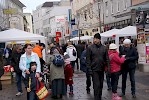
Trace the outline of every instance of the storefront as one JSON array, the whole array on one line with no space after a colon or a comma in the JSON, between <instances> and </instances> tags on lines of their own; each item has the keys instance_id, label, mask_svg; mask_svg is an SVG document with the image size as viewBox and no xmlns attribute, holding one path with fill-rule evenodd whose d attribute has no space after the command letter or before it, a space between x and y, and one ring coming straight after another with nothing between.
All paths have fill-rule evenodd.
<instances>
[{"instance_id":1,"label":"storefront","mask_svg":"<svg viewBox=\"0 0 149 100\"><path fill-rule=\"evenodd\" d=\"M96 28L84 29L83 29L81 34L84 36L86 35L89 36L93 36L97 33L100 33L100 31L99 27L94 27Z\"/></svg>"},{"instance_id":2,"label":"storefront","mask_svg":"<svg viewBox=\"0 0 149 100\"><path fill-rule=\"evenodd\" d=\"M127 26L131 25L131 19L127 19L125 20L124 20L117 22L112 23L104 25L104 31L106 31L116 28L117 29L121 29Z\"/></svg>"},{"instance_id":3,"label":"storefront","mask_svg":"<svg viewBox=\"0 0 149 100\"><path fill-rule=\"evenodd\" d=\"M139 65L139 69L144 72L149 72L149 2L147 3L138 5L133 7L134 10L135 8L136 12L136 16L135 14L136 18L137 34L137 44L138 42L137 46L139 55L139 59L138 61Z\"/></svg>"}]
</instances>

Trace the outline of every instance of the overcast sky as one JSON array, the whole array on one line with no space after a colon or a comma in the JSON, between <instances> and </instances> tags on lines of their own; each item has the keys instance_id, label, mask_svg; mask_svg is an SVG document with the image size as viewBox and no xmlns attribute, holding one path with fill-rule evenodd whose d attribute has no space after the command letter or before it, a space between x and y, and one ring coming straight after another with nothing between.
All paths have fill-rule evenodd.
<instances>
[{"instance_id":1,"label":"overcast sky","mask_svg":"<svg viewBox=\"0 0 149 100\"><path fill-rule=\"evenodd\" d=\"M25 13L30 12L28 13L32 13L32 11L36 9L37 6L47 1L61 1L59 0L20 0L26 7L24 10Z\"/></svg>"}]
</instances>

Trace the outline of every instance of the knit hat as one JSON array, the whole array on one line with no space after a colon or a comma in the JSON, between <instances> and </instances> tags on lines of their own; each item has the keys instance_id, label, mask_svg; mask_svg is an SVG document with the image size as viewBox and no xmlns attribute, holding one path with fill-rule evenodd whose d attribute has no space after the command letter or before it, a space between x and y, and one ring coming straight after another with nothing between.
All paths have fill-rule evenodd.
<instances>
[{"instance_id":1,"label":"knit hat","mask_svg":"<svg viewBox=\"0 0 149 100\"><path fill-rule=\"evenodd\" d=\"M94 38L101 39L101 37L99 33L96 33L94 36Z\"/></svg>"},{"instance_id":2,"label":"knit hat","mask_svg":"<svg viewBox=\"0 0 149 100\"><path fill-rule=\"evenodd\" d=\"M64 59L66 59L70 58L68 54L67 53L66 51L64 54Z\"/></svg>"},{"instance_id":3,"label":"knit hat","mask_svg":"<svg viewBox=\"0 0 149 100\"><path fill-rule=\"evenodd\" d=\"M66 51L64 54L64 61L66 65L69 64L70 64L70 58L68 54L67 53Z\"/></svg>"}]
</instances>

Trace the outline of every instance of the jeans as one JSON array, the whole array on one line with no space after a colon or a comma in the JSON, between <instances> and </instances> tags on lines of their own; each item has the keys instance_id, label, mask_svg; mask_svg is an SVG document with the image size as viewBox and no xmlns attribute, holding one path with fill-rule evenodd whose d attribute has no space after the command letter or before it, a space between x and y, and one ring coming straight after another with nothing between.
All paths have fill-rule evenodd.
<instances>
[{"instance_id":1,"label":"jeans","mask_svg":"<svg viewBox=\"0 0 149 100\"><path fill-rule=\"evenodd\" d=\"M111 73L111 81L112 91L113 93L117 93L118 82L119 78L120 72L113 72L115 73Z\"/></svg>"},{"instance_id":2,"label":"jeans","mask_svg":"<svg viewBox=\"0 0 149 100\"><path fill-rule=\"evenodd\" d=\"M16 72L16 76L17 86L18 92L22 92L22 75L21 75L17 73Z\"/></svg>"},{"instance_id":3,"label":"jeans","mask_svg":"<svg viewBox=\"0 0 149 100\"><path fill-rule=\"evenodd\" d=\"M111 89L111 77L109 75L108 76L106 72L106 80L108 88L109 89Z\"/></svg>"},{"instance_id":4,"label":"jeans","mask_svg":"<svg viewBox=\"0 0 149 100\"><path fill-rule=\"evenodd\" d=\"M36 91L29 91L31 92L27 93L27 100L39 100L35 92Z\"/></svg>"},{"instance_id":5,"label":"jeans","mask_svg":"<svg viewBox=\"0 0 149 100\"><path fill-rule=\"evenodd\" d=\"M131 93L134 94L135 94L135 79L134 75L135 73L135 69L130 69L126 70L122 70L122 93L125 94L126 86L127 77L127 73L129 73L131 85Z\"/></svg>"},{"instance_id":6,"label":"jeans","mask_svg":"<svg viewBox=\"0 0 149 100\"><path fill-rule=\"evenodd\" d=\"M89 90L90 92L91 80L91 74L90 76L87 72L86 74L86 90Z\"/></svg>"},{"instance_id":7,"label":"jeans","mask_svg":"<svg viewBox=\"0 0 149 100\"><path fill-rule=\"evenodd\" d=\"M102 93L103 85L104 75L104 71L93 71L93 82L94 96L94 100L101 100Z\"/></svg>"}]
</instances>

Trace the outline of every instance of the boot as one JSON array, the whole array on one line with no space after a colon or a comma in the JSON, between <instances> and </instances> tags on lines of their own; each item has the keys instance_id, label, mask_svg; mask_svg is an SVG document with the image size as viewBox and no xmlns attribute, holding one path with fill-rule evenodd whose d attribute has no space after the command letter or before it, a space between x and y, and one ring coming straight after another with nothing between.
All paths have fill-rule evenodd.
<instances>
[{"instance_id":1,"label":"boot","mask_svg":"<svg viewBox=\"0 0 149 100\"><path fill-rule=\"evenodd\" d=\"M119 97L117 93L113 93L112 96L112 100L122 100L122 97Z\"/></svg>"}]
</instances>

